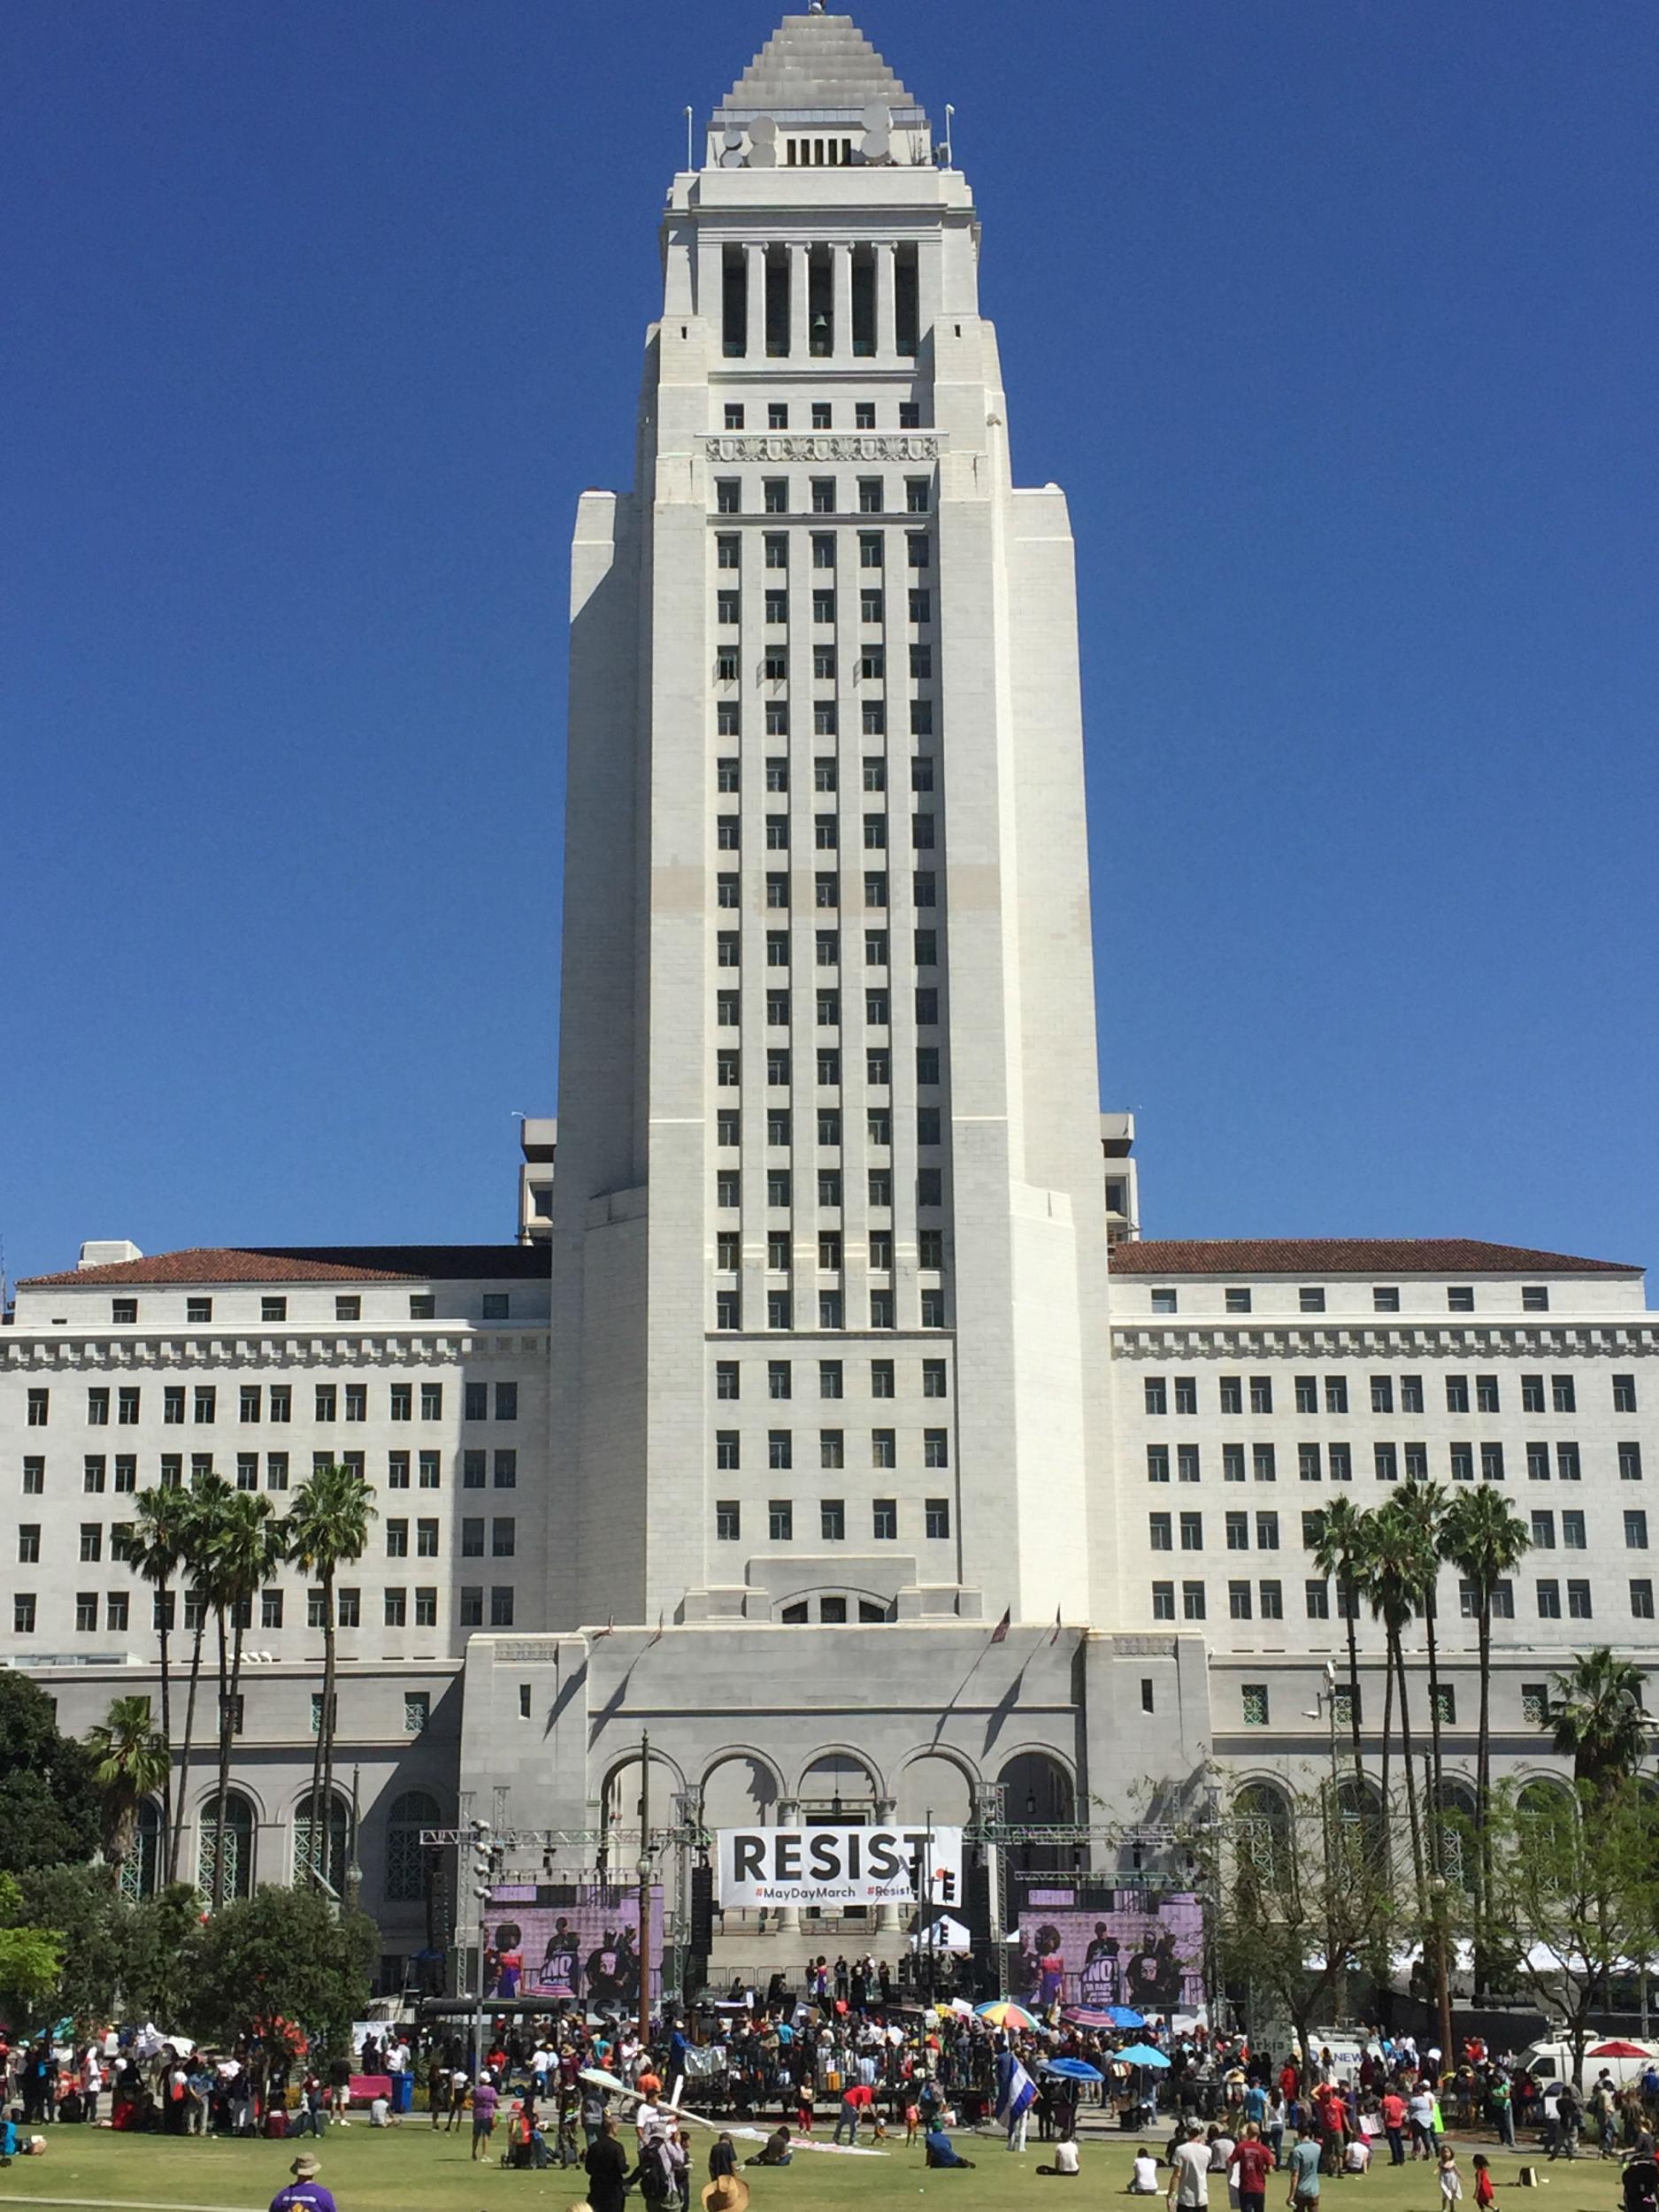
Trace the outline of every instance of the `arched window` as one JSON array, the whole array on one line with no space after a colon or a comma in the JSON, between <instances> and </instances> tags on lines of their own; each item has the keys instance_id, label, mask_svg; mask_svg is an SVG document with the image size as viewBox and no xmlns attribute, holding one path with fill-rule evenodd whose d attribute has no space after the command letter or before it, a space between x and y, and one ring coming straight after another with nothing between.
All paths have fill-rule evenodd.
<instances>
[{"instance_id":1,"label":"arched window","mask_svg":"<svg viewBox=\"0 0 1659 2212\"><path fill-rule=\"evenodd\" d=\"M1441 1782L1440 1792L1440 1839L1441 1863L1447 1881L1466 1891L1472 1889L1475 1863L1476 1805L1474 1792L1463 1782L1449 1778Z\"/></svg>"},{"instance_id":2,"label":"arched window","mask_svg":"<svg viewBox=\"0 0 1659 2212\"><path fill-rule=\"evenodd\" d=\"M388 1820L385 1865L384 1896L388 1902L419 1901L426 1896L428 1880L428 1854L420 1842L420 1831L441 1824L441 1810L435 1799L426 1791L406 1791L393 1802Z\"/></svg>"},{"instance_id":3,"label":"arched window","mask_svg":"<svg viewBox=\"0 0 1659 2212\"><path fill-rule=\"evenodd\" d=\"M252 1804L242 1793L232 1790L226 1798L224 1824L227 1875L225 1892L226 1898L247 1898L252 1891L256 1822ZM212 1896L218 1836L218 1801L216 1794L204 1804L199 1822L198 1886L204 1896Z\"/></svg>"},{"instance_id":4,"label":"arched window","mask_svg":"<svg viewBox=\"0 0 1659 2212\"><path fill-rule=\"evenodd\" d=\"M1276 1886L1287 1876L1291 1863L1292 1839L1292 1814L1286 1793L1269 1782L1248 1783L1239 1791L1235 1802L1235 1833L1240 1855L1261 1880Z\"/></svg>"},{"instance_id":5,"label":"arched window","mask_svg":"<svg viewBox=\"0 0 1659 2212\"><path fill-rule=\"evenodd\" d=\"M349 1814L345 1802L336 1795L330 1796L323 1821L315 1822L309 1791L296 1809L295 1819L294 1875L297 1883L315 1872L320 1873L328 1889L337 1897L344 1894L346 1878Z\"/></svg>"},{"instance_id":6,"label":"arched window","mask_svg":"<svg viewBox=\"0 0 1659 2212\"><path fill-rule=\"evenodd\" d=\"M1056 1759L1041 1751L1018 1753L1003 1766L998 1778L1002 1786L1005 1818L1012 1824L1040 1827L1072 1823L1075 1819L1075 1793L1071 1777ZM1079 1863L1078 1847L1064 1842L1047 1843L1034 1839L1018 1845L1018 1870L1024 1872L1058 1872L1074 1870Z\"/></svg>"},{"instance_id":7,"label":"arched window","mask_svg":"<svg viewBox=\"0 0 1659 2212\"><path fill-rule=\"evenodd\" d=\"M1368 1861L1385 1869L1388 1863L1388 1834L1379 1791L1369 1780L1362 1786L1357 1778L1349 1775L1338 1785L1337 1800L1342 1834L1362 1845Z\"/></svg>"},{"instance_id":8,"label":"arched window","mask_svg":"<svg viewBox=\"0 0 1659 2212\"><path fill-rule=\"evenodd\" d=\"M124 1897L132 1903L154 1895L160 1887L165 1851L165 1835L162 1809L158 1801L146 1797L140 1802L133 1846L120 1869L120 1886Z\"/></svg>"}]
</instances>

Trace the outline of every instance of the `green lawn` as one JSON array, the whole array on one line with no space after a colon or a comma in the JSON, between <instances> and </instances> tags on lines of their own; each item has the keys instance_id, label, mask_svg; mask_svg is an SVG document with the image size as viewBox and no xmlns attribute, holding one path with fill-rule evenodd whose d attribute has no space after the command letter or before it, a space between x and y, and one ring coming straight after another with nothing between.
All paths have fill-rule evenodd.
<instances>
[{"instance_id":1,"label":"green lawn","mask_svg":"<svg viewBox=\"0 0 1659 2212\"><path fill-rule=\"evenodd\" d=\"M0 2176L0 2205L6 2200L158 2208L159 2212L259 2212L287 2179L289 2162L298 2150L317 2153L342 2212L488 2212L502 2203L562 2212L581 2200L580 2171L517 2172L470 2163L468 2134L437 2135L419 2116L395 2131L371 2131L365 2121L300 2143L131 2137L71 2125L50 2129L44 2158L19 2160ZM756 2212L837 2212L855 2205L887 2208L896 2195L942 2192L967 2206L1000 2207L1033 2196L1050 2207L1055 2185L1034 2172L1047 2154L1033 2141L1022 2160L1010 2157L998 2137L956 2134L957 2148L979 2162L973 2172L926 2172L918 2148L895 2147L888 2158L852 2160L800 2154L787 2170L749 2171ZM1394 2172L1384 2163L1363 2177L1324 2185L1340 2212L1439 2212L1432 2170L1424 2162ZM1549 2188L1548 2212L1617 2212L1618 2167L1591 2158L1540 2168ZM1128 2176L1133 2141L1117 2135L1084 2140L1078 2197L1092 2206L1122 2190ZM1515 2184L1520 2165L1538 2154L1526 2151L1494 2155L1501 2212L1523 2212ZM694 2151L700 2186L709 2135L698 2129ZM1467 2153L1460 2153L1467 2208L1472 2205L1472 2179ZM1276 2186L1269 2192L1267 2212L1280 2212L1285 2193ZM1225 2191L1211 2187L1211 2212L1225 2212ZM1147 2212L1164 2212L1162 2197L1146 2200Z\"/></svg>"}]
</instances>

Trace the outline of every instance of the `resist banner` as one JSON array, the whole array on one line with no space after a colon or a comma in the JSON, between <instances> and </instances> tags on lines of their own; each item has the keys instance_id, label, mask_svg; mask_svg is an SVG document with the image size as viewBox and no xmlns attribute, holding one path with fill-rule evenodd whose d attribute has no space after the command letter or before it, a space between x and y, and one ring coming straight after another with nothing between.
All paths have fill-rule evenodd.
<instances>
[{"instance_id":1,"label":"resist banner","mask_svg":"<svg viewBox=\"0 0 1659 2212\"><path fill-rule=\"evenodd\" d=\"M734 1829L717 1832L717 1895L721 1908L752 1909L765 1906L838 1906L926 1901L954 1909L962 1900L962 1832L959 1826L816 1826Z\"/></svg>"}]
</instances>

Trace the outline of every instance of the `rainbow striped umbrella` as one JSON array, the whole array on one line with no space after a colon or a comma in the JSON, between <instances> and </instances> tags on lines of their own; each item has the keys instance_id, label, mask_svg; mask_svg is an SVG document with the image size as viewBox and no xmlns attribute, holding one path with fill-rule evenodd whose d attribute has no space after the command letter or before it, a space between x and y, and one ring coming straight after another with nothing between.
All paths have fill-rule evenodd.
<instances>
[{"instance_id":1,"label":"rainbow striped umbrella","mask_svg":"<svg viewBox=\"0 0 1659 2212\"><path fill-rule=\"evenodd\" d=\"M1040 2025L1038 2019L1024 2007L1010 2000L1000 2000L980 2004L975 2008L977 2016L986 2019L994 2025L1003 2029L1033 2030Z\"/></svg>"}]
</instances>

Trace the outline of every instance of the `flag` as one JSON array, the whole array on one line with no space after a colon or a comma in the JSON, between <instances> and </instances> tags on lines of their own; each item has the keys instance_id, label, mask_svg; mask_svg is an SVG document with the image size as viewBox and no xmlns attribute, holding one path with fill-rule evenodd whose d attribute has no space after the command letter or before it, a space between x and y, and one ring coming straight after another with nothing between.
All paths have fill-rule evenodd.
<instances>
[{"instance_id":1,"label":"flag","mask_svg":"<svg viewBox=\"0 0 1659 2212\"><path fill-rule=\"evenodd\" d=\"M597 1641L614 1633L614 1613L608 1617L606 1625L602 1629L595 1632L592 1640Z\"/></svg>"},{"instance_id":2,"label":"flag","mask_svg":"<svg viewBox=\"0 0 1659 2212\"><path fill-rule=\"evenodd\" d=\"M1058 1642L1062 1631L1062 1609L1057 1606L1055 1623L1050 1640L1050 1647Z\"/></svg>"},{"instance_id":3,"label":"flag","mask_svg":"<svg viewBox=\"0 0 1659 2212\"><path fill-rule=\"evenodd\" d=\"M1007 1640L1011 1624L1011 1609L1007 1609L994 1630L990 1639L992 1644L1000 1644Z\"/></svg>"},{"instance_id":4,"label":"flag","mask_svg":"<svg viewBox=\"0 0 1659 2212\"><path fill-rule=\"evenodd\" d=\"M999 2054L996 2061L997 2096L994 2116L1006 2126L1011 2127L1028 2108L1035 2099L1037 2093L1035 2083L1018 2056L1010 2049Z\"/></svg>"}]
</instances>

